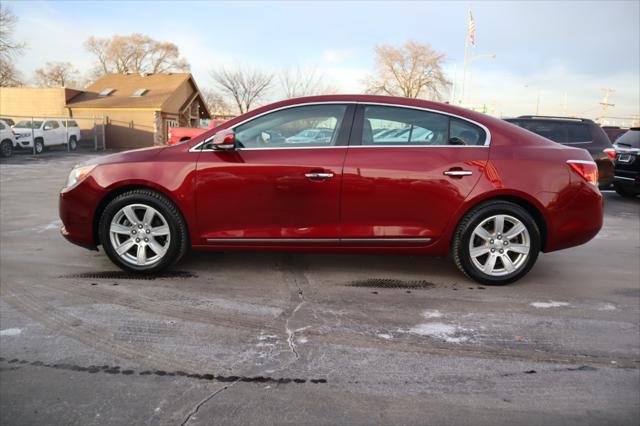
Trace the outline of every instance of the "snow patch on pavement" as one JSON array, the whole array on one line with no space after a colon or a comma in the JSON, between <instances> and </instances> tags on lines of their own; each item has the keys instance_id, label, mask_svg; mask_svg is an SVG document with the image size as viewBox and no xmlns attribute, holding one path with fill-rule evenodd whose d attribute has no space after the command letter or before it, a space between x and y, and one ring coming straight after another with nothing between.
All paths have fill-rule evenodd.
<instances>
[{"instance_id":1,"label":"snow patch on pavement","mask_svg":"<svg viewBox=\"0 0 640 426\"><path fill-rule=\"evenodd\" d=\"M0 330L0 336L16 336L21 334L22 330L19 328L10 328L8 329Z\"/></svg>"},{"instance_id":2,"label":"snow patch on pavement","mask_svg":"<svg viewBox=\"0 0 640 426\"><path fill-rule=\"evenodd\" d=\"M617 309L616 306L610 303L603 303L598 306L598 311L612 311Z\"/></svg>"},{"instance_id":3,"label":"snow patch on pavement","mask_svg":"<svg viewBox=\"0 0 640 426\"><path fill-rule=\"evenodd\" d=\"M427 310L423 312L422 316L427 319L435 318L439 318L443 316L443 314L438 310Z\"/></svg>"},{"instance_id":4,"label":"snow patch on pavement","mask_svg":"<svg viewBox=\"0 0 640 426\"><path fill-rule=\"evenodd\" d=\"M377 334L378 337L386 340L392 339L392 336L388 334L380 333L382 334Z\"/></svg>"},{"instance_id":5,"label":"snow patch on pavement","mask_svg":"<svg viewBox=\"0 0 640 426\"><path fill-rule=\"evenodd\" d=\"M541 309L545 309L570 306L570 304L566 302L553 301L551 300L547 302L534 302L530 303L530 306Z\"/></svg>"},{"instance_id":6,"label":"snow patch on pavement","mask_svg":"<svg viewBox=\"0 0 640 426\"><path fill-rule=\"evenodd\" d=\"M468 334L471 330L454 325L436 322L418 324L409 330L410 333L441 339L450 343L461 343L469 340L471 336Z\"/></svg>"}]
</instances>

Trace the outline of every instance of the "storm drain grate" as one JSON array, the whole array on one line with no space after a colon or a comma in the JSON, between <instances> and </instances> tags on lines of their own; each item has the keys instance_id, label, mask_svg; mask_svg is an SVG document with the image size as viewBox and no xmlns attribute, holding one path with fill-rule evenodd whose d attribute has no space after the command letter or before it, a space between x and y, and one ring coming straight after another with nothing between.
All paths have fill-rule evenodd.
<instances>
[{"instance_id":1,"label":"storm drain grate","mask_svg":"<svg viewBox=\"0 0 640 426\"><path fill-rule=\"evenodd\" d=\"M161 278L179 278L183 279L196 277L196 275L190 272L184 271L169 271L151 275L130 273L123 271L103 271L99 272L91 272L67 275L60 277L62 278L87 279L98 279L121 280L153 280Z\"/></svg>"},{"instance_id":2,"label":"storm drain grate","mask_svg":"<svg viewBox=\"0 0 640 426\"><path fill-rule=\"evenodd\" d=\"M369 279L354 281L346 285L352 287L378 288L401 289L429 289L435 287L435 284L424 280L410 280L388 279L377 279Z\"/></svg>"}]
</instances>

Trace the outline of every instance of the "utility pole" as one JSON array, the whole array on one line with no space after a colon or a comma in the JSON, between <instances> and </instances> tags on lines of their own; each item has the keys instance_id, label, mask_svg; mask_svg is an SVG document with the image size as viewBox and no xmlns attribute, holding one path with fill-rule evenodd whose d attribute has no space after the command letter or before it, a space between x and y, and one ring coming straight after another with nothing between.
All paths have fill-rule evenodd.
<instances>
[{"instance_id":1,"label":"utility pole","mask_svg":"<svg viewBox=\"0 0 640 426\"><path fill-rule=\"evenodd\" d=\"M599 121L600 125L604 124L604 119L606 116L607 111L609 107L614 107L615 105L616 104L609 103L609 99L610 95L614 92L614 90L610 88L604 88L606 89L602 89L605 93L603 100L600 104L602 106L601 115Z\"/></svg>"},{"instance_id":2,"label":"utility pole","mask_svg":"<svg viewBox=\"0 0 640 426\"><path fill-rule=\"evenodd\" d=\"M470 0L468 4L467 15L467 24L465 42L464 58L463 69L463 77L461 87L461 91L460 104L464 104L465 89L466 77L468 61L468 52L470 40L470 29L472 24L475 25L472 20L471 9L471 5Z\"/></svg>"},{"instance_id":3,"label":"utility pole","mask_svg":"<svg viewBox=\"0 0 640 426\"><path fill-rule=\"evenodd\" d=\"M454 104L455 102L456 87L457 77L457 64L458 63L454 64L454 79L453 77L452 87L450 95L450 104Z\"/></svg>"}]
</instances>

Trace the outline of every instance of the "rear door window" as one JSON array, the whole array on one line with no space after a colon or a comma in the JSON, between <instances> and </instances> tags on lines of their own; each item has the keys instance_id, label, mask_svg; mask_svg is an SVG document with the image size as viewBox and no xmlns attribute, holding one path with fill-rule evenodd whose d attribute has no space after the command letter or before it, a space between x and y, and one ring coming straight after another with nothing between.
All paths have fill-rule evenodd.
<instances>
[{"instance_id":1,"label":"rear door window","mask_svg":"<svg viewBox=\"0 0 640 426\"><path fill-rule=\"evenodd\" d=\"M450 117L446 115L428 111L399 107L369 105L364 107L364 112L361 144L367 146L441 146L464 145L484 145L486 137L484 130L473 124L460 119Z\"/></svg>"}]
</instances>

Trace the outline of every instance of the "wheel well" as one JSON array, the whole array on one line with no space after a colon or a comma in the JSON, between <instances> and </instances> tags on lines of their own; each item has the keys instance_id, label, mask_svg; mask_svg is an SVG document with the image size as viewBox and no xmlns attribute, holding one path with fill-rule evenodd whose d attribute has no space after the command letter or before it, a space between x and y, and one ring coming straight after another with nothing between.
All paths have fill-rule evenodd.
<instances>
[{"instance_id":1,"label":"wheel well","mask_svg":"<svg viewBox=\"0 0 640 426\"><path fill-rule=\"evenodd\" d=\"M153 187L142 185L127 185L115 189L108 193L100 202L94 213L93 220L93 240L96 246L100 244L99 237L99 232L98 228L101 216L104 210L109 203L110 202L121 194L134 190L141 190L141 189L153 191L165 197L173 203L170 197ZM189 231L189 223L185 220L183 215L184 223ZM180 208L176 205L177 210L182 215ZM186 235L190 235L188 231Z\"/></svg>"},{"instance_id":2,"label":"wheel well","mask_svg":"<svg viewBox=\"0 0 640 426\"><path fill-rule=\"evenodd\" d=\"M473 208L485 203L493 201L506 201L517 205L525 209L534 219L540 231L541 241L541 250L544 251L546 247L547 233L547 226L543 215L533 204L526 200L517 196L502 195L483 200L479 203L470 207L465 214Z\"/></svg>"}]
</instances>

